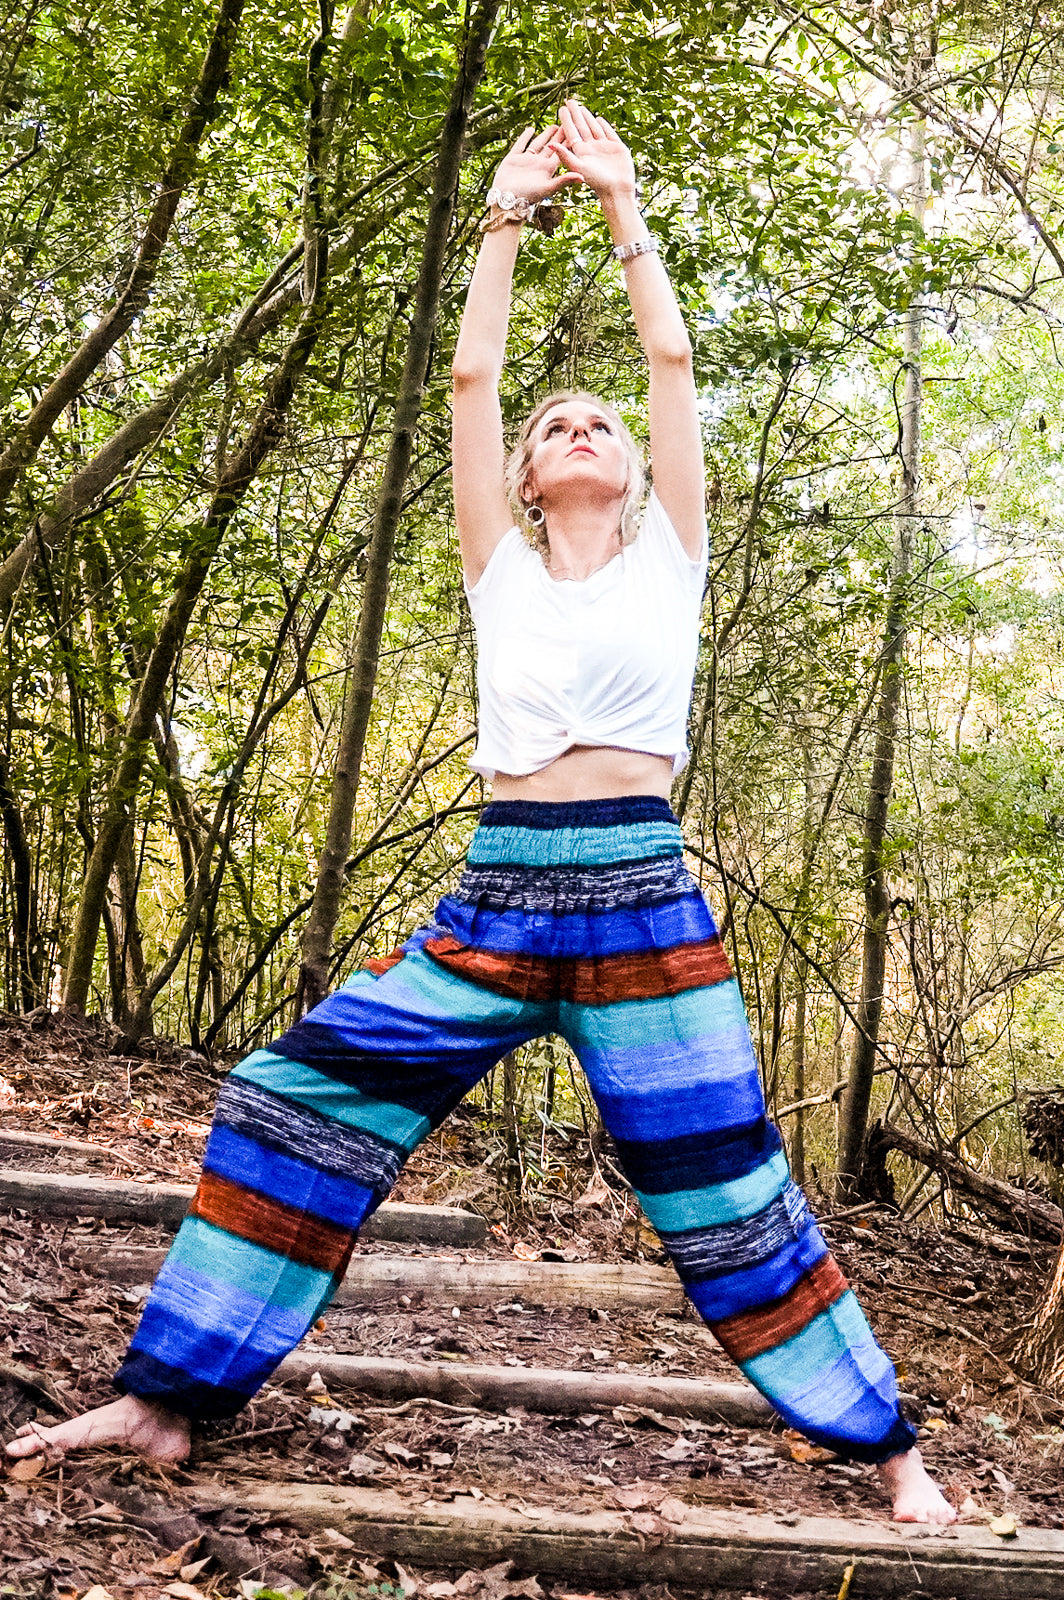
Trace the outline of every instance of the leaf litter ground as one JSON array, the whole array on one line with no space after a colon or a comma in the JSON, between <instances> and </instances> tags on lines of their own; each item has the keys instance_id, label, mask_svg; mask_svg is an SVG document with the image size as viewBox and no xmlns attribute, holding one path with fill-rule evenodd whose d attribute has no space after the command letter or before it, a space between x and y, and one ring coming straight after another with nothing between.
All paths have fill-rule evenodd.
<instances>
[{"instance_id":1,"label":"leaf litter ground","mask_svg":"<svg viewBox=\"0 0 1064 1600\"><path fill-rule=\"evenodd\" d=\"M885 1502L871 1470L832 1459L782 1431L706 1425L634 1407L560 1417L421 1401L371 1404L351 1390L323 1396L293 1388L269 1388L235 1422L200 1432L188 1465L163 1471L108 1450L43 1464L36 1476L1 1480L0 1594L83 1598L95 1587L118 1600L196 1600L199 1595L249 1596L265 1582L341 1600L462 1597L559 1599L587 1586L521 1574L505 1563L473 1572L449 1566L413 1573L358 1552L336 1529L302 1537L276 1519L231 1511L193 1518L197 1490L234 1477L389 1488L416 1504L466 1495L502 1506L587 1511L621 1509L651 1526L686 1507L741 1507L789 1522L801 1515L883 1518ZM974 1519L1008 1516L1023 1526L1064 1527L1064 1406L1017 1380L997 1348L1035 1302L1053 1254L1046 1246L982 1235L970 1218L943 1230L906 1224L883 1208L833 1219L822 1206L823 1227L912 1398L925 1458L954 1500ZM0 1166L171 1182L194 1182L218 1080L199 1056L158 1042L151 1057L118 1054L116 1035L95 1022L67 1023L41 1013L0 1025ZM70 1266L80 1246L165 1243L162 1230L40 1218L1 1212L0 1420L6 1437L34 1414L45 1422L111 1398L109 1377L137 1320L142 1292ZM396 1358L734 1380L734 1371L696 1317L641 1310L404 1304L386 1299L331 1312L306 1349ZM475 1204L492 1222L488 1245L463 1259L664 1260L622 1193L606 1186L586 1142L565 1152L564 1178L515 1217L485 1165L485 1126L478 1112L460 1112L405 1172L396 1199ZM382 1254L441 1254L414 1246L366 1244ZM661 1585L618 1592L664 1600ZM19 1133L48 1137L48 1144L18 1142Z\"/></svg>"}]
</instances>

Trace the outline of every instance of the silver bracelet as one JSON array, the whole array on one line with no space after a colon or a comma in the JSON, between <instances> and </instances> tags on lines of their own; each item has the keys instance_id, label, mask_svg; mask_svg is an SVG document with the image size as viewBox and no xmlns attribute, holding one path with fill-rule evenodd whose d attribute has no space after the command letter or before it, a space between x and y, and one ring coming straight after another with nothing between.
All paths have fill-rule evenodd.
<instances>
[{"instance_id":1,"label":"silver bracelet","mask_svg":"<svg viewBox=\"0 0 1064 1600\"><path fill-rule=\"evenodd\" d=\"M612 250L613 257L620 263L626 263L644 254L655 253L659 250L659 241L654 235L649 235L633 242L614 246Z\"/></svg>"}]
</instances>

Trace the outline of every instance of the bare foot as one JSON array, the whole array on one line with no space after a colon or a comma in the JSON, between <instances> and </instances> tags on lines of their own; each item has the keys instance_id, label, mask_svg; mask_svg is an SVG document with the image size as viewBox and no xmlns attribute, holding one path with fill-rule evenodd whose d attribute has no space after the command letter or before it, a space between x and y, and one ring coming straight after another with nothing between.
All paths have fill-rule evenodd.
<instances>
[{"instance_id":1,"label":"bare foot","mask_svg":"<svg viewBox=\"0 0 1064 1600\"><path fill-rule=\"evenodd\" d=\"M944 1497L925 1469L920 1452L914 1447L881 1463L878 1469L880 1477L893 1499L893 1520L900 1522L913 1522L945 1526L957 1520L957 1513Z\"/></svg>"},{"instance_id":2,"label":"bare foot","mask_svg":"<svg viewBox=\"0 0 1064 1600\"><path fill-rule=\"evenodd\" d=\"M60 1456L70 1451L110 1444L127 1444L149 1460L164 1463L181 1461L188 1455L190 1427L187 1419L132 1395L126 1396L54 1427L44 1427L36 1423L26 1424L4 1448L8 1456L20 1458L43 1452Z\"/></svg>"}]
</instances>

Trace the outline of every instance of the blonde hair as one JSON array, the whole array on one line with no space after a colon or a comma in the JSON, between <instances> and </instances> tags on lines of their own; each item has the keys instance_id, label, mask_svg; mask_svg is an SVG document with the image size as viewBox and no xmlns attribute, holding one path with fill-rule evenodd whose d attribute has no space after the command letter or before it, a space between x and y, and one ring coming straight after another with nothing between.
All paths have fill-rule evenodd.
<instances>
[{"instance_id":1,"label":"blonde hair","mask_svg":"<svg viewBox=\"0 0 1064 1600\"><path fill-rule=\"evenodd\" d=\"M628 466L628 475L620 522L622 544L632 543L638 531L638 516L645 485L644 461L640 448L615 408L591 392L575 390L560 390L549 395L537 405L523 425L506 465L506 486L511 505L519 519L519 526L526 526L527 507L520 494L529 474L537 426L549 410L558 405L576 401L599 408L616 429L625 450ZM545 523L538 528L532 527L529 534L532 544L543 553L550 547Z\"/></svg>"}]
</instances>

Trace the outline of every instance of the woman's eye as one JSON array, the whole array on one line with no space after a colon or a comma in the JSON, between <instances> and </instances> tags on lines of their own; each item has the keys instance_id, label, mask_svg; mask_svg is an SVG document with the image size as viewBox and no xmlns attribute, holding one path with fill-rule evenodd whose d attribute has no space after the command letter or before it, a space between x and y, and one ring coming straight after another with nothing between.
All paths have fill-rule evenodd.
<instances>
[{"instance_id":1,"label":"woman's eye","mask_svg":"<svg viewBox=\"0 0 1064 1600\"><path fill-rule=\"evenodd\" d=\"M608 434L612 431L609 426L605 421L600 420L593 423L593 427Z\"/></svg>"},{"instance_id":2,"label":"woman's eye","mask_svg":"<svg viewBox=\"0 0 1064 1600\"><path fill-rule=\"evenodd\" d=\"M546 433L546 437L550 437L562 431L562 425L556 422L548 426Z\"/></svg>"}]
</instances>

